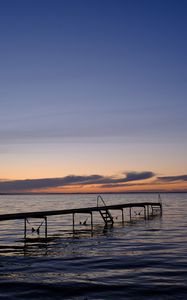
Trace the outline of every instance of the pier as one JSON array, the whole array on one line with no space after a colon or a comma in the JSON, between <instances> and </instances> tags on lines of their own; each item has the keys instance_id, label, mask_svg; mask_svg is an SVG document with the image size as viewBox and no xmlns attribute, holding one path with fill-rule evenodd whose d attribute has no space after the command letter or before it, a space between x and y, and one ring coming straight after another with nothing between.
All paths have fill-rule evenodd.
<instances>
[{"instance_id":1,"label":"pier","mask_svg":"<svg viewBox=\"0 0 187 300\"><path fill-rule=\"evenodd\" d=\"M0 221L15 220L23 219L23 224L24 240L28 239L27 238L27 224L30 224L29 219L33 219L38 218L43 220L37 229L31 228L32 232L36 232L39 236L41 226L45 226L45 238L47 241L48 235L48 225L47 221L48 217L52 216L67 215L72 215L72 232L75 233L75 214L86 214L90 215L90 225L92 233L94 229L94 222L93 213L98 213L101 217L104 223L104 227L113 226L114 222L114 218L112 216L112 212L117 210L121 211L121 221L125 223L124 210L128 210L129 218L130 222L132 219L132 208L142 208L143 214L143 219L147 220L157 214L162 215L162 202L151 202L129 203L113 205L106 205L106 204L100 194L97 198L97 206L93 207L88 207L69 209L60 210L42 211L30 212L20 213L4 214L0 215ZM141 213L137 214L141 216Z\"/></svg>"}]
</instances>

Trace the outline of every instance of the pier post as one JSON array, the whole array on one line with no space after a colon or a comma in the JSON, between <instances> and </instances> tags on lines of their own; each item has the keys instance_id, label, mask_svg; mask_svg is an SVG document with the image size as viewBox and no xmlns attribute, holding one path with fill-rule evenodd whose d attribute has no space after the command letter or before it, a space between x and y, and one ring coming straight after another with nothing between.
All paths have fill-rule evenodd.
<instances>
[{"instance_id":1,"label":"pier post","mask_svg":"<svg viewBox=\"0 0 187 300\"><path fill-rule=\"evenodd\" d=\"M149 219L149 205L147 205L147 219Z\"/></svg>"},{"instance_id":2,"label":"pier post","mask_svg":"<svg viewBox=\"0 0 187 300\"><path fill-rule=\"evenodd\" d=\"M151 204L151 213L153 217L153 206Z\"/></svg>"},{"instance_id":3,"label":"pier post","mask_svg":"<svg viewBox=\"0 0 187 300\"><path fill-rule=\"evenodd\" d=\"M27 229L27 225L26 227L27 220L28 219L24 218L24 238L26 241Z\"/></svg>"},{"instance_id":4,"label":"pier post","mask_svg":"<svg viewBox=\"0 0 187 300\"><path fill-rule=\"evenodd\" d=\"M122 223L124 223L124 213L123 208L121 209L122 213Z\"/></svg>"},{"instance_id":5,"label":"pier post","mask_svg":"<svg viewBox=\"0 0 187 300\"><path fill-rule=\"evenodd\" d=\"M144 206L144 218L146 221L146 206Z\"/></svg>"},{"instance_id":6,"label":"pier post","mask_svg":"<svg viewBox=\"0 0 187 300\"><path fill-rule=\"evenodd\" d=\"M131 222L131 207L129 207L129 212L130 220Z\"/></svg>"},{"instance_id":7,"label":"pier post","mask_svg":"<svg viewBox=\"0 0 187 300\"><path fill-rule=\"evenodd\" d=\"M44 217L45 221L45 238L47 241L47 217L46 216Z\"/></svg>"},{"instance_id":8,"label":"pier post","mask_svg":"<svg viewBox=\"0 0 187 300\"><path fill-rule=\"evenodd\" d=\"M91 232L93 232L93 214L94 213L90 212L91 218Z\"/></svg>"},{"instance_id":9,"label":"pier post","mask_svg":"<svg viewBox=\"0 0 187 300\"><path fill-rule=\"evenodd\" d=\"M74 230L75 224L75 220L74 213L72 214L73 226L73 233L75 232L75 228Z\"/></svg>"}]
</instances>

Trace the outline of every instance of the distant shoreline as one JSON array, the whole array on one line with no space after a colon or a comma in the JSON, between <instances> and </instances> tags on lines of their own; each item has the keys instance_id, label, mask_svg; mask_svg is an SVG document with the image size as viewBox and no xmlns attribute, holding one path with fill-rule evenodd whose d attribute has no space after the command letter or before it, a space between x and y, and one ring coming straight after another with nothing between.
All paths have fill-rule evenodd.
<instances>
[{"instance_id":1,"label":"distant shoreline","mask_svg":"<svg viewBox=\"0 0 187 300\"><path fill-rule=\"evenodd\" d=\"M128 192L92 192L76 192L62 193L64 192L56 193L46 193L42 192L42 193L37 192L21 193L0 193L0 196L17 195L89 195L96 194L94 195L103 194L174 194L179 193L183 194L187 193L187 191L130 191Z\"/></svg>"}]
</instances>

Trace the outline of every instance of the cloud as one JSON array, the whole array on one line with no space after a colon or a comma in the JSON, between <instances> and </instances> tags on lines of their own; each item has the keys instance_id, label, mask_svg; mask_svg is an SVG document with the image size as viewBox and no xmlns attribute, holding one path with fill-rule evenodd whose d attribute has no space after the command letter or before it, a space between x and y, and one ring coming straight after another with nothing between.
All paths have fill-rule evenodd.
<instances>
[{"instance_id":1,"label":"cloud","mask_svg":"<svg viewBox=\"0 0 187 300\"><path fill-rule=\"evenodd\" d=\"M98 175L84 176L77 176L71 175L66 177L58 178L53 178L33 179L20 180L6 181L0 181L0 191L3 190L7 190L11 191L15 190L19 191L24 190L31 190L35 189L52 188L62 186L67 186L71 185L82 184L84 185L90 183L94 183L102 178L103 177Z\"/></svg>"},{"instance_id":2,"label":"cloud","mask_svg":"<svg viewBox=\"0 0 187 300\"><path fill-rule=\"evenodd\" d=\"M129 172L124 174L126 174L126 178L125 178L121 181L119 182L127 182L132 181L143 180L151 178L155 176L155 173L154 173L150 171L147 171L143 172Z\"/></svg>"},{"instance_id":3,"label":"cloud","mask_svg":"<svg viewBox=\"0 0 187 300\"><path fill-rule=\"evenodd\" d=\"M187 175L179 175L177 176L169 176L157 177L157 178L159 181L168 182L184 181L187 181Z\"/></svg>"},{"instance_id":4,"label":"cloud","mask_svg":"<svg viewBox=\"0 0 187 300\"><path fill-rule=\"evenodd\" d=\"M124 184L130 182L143 180L151 178L155 176L154 172L147 171L143 172L127 172L123 174L123 176L117 178L114 176L90 175L86 176L81 176L71 175L60 178L49 178L37 179L15 180L0 180L0 193L7 192L21 192L28 191L45 189L52 188L64 187L80 185L80 186L93 185L102 185L100 186L109 185L117 185Z\"/></svg>"}]
</instances>

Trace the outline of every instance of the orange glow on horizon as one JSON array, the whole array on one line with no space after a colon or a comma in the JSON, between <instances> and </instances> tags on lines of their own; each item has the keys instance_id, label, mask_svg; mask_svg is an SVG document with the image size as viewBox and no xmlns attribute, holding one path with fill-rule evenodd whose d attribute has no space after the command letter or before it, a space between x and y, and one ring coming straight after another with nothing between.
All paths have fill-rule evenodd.
<instances>
[{"instance_id":1,"label":"orange glow on horizon","mask_svg":"<svg viewBox=\"0 0 187 300\"><path fill-rule=\"evenodd\" d=\"M155 183L151 182L153 183L138 183L130 185L126 185L118 187L118 186L110 188L104 188L100 186L102 185L76 185L66 186L54 188L38 189L34 189L25 191L23 192L42 193L106 193L111 192L109 193L136 192L187 192L187 183L183 182L167 183Z\"/></svg>"}]
</instances>

